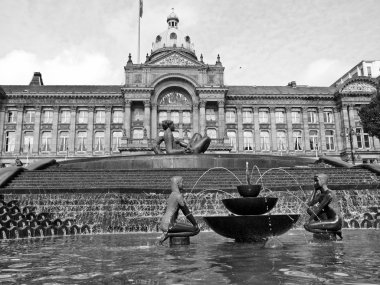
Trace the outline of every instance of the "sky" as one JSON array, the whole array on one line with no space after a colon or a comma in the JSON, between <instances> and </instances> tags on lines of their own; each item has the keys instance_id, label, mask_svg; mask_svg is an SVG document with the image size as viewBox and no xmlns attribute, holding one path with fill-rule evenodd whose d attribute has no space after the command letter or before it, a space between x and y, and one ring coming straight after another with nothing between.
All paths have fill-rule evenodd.
<instances>
[{"instance_id":1,"label":"sky","mask_svg":"<svg viewBox=\"0 0 380 285\"><path fill-rule=\"evenodd\" d=\"M380 0L175 0L143 0L143 16L141 20L141 61L145 61L145 55L150 52L155 37L167 29L166 19L173 7L179 18L179 29L188 34L194 43L197 56L203 55L205 63L215 64L218 53L225 68L225 85L283 86L293 80L302 85L317 86L329 86L352 67L363 60L380 60ZM138 15L138 0L0 0L0 84L7 85L15 84L28 85L35 71L41 72L45 85L124 85L124 67L131 52L133 62L137 63Z\"/></svg>"}]
</instances>

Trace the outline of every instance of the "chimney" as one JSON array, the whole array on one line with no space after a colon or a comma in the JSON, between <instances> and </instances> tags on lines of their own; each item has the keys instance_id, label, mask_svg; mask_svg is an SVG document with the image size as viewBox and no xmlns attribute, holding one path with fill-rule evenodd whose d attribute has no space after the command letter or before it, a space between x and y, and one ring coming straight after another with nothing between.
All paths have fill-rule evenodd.
<instances>
[{"instance_id":1,"label":"chimney","mask_svg":"<svg viewBox=\"0 0 380 285\"><path fill-rule=\"evenodd\" d=\"M33 78L32 79L29 85L34 86L41 86L45 85L43 83L42 76L40 72L34 72Z\"/></svg>"},{"instance_id":2,"label":"chimney","mask_svg":"<svg viewBox=\"0 0 380 285\"><path fill-rule=\"evenodd\" d=\"M292 81L288 83L288 86L294 88L298 87L297 86L296 81Z\"/></svg>"}]
</instances>

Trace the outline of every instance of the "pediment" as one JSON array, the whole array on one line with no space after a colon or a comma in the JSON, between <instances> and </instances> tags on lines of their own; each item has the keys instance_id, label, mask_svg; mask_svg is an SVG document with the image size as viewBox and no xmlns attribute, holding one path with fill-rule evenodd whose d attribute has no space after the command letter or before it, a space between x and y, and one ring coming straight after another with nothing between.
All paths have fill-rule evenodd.
<instances>
[{"instance_id":1,"label":"pediment","mask_svg":"<svg viewBox=\"0 0 380 285\"><path fill-rule=\"evenodd\" d=\"M155 61L151 63L151 65L170 66L198 66L202 65L199 62L179 53L175 52L173 52L163 57L158 59Z\"/></svg>"},{"instance_id":2,"label":"pediment","mask_svg":"<svg viewBox=\"0 0 380 285\"><path fill-rule=\"evenodd\" d=\"M357 81L348 84L341 89L340 93L346 94L351 93L375 93L376 91L376 87L368 82Z\"/></svg>"}]
</instances>

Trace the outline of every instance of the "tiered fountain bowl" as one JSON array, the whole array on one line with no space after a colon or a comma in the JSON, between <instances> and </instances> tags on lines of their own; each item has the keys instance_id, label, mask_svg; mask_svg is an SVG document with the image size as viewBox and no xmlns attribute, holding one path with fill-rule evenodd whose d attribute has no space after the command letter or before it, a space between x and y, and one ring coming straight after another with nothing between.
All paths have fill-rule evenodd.
<instances>
[{"instance_id":1,"label":"tiered fountain bowl","mask_svg":"<svg viewBox=\"0 0 380 285\"><path fill-rule=\"evenodd\" d=\"M204 218L209 227L217 233L225 237L234 239L238 242L254 242L263 241L272 236L277 236L285 233L296 223L300 215L298 214L266 214L273 209L277 202L278 198L270 197L257 197L262 189L261 185L237 185L239 194L243 197L238 198L224 199L222 201L225 207L234 214L227 216L208 216Z\"/></svg>"}]
</instances>

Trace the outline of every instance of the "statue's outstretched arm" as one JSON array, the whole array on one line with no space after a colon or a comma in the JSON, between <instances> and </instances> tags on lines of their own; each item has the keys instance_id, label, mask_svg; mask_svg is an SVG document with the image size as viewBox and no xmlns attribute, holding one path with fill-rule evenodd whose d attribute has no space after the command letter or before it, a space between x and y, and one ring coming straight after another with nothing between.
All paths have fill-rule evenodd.
<instances>
[{"instance_id":1,"label":"statue's outstretched arm","mask_svg":"<svg viewBox=\"0 0 380 285\"><path fill-rule=\"evenodd\" d=\"M198 225L194 217L188 208L185 202L182 206L181 204L180 207L182 211L185 216L191 223L194 227L198 227Z\"/></svg>"}]
</instances>

